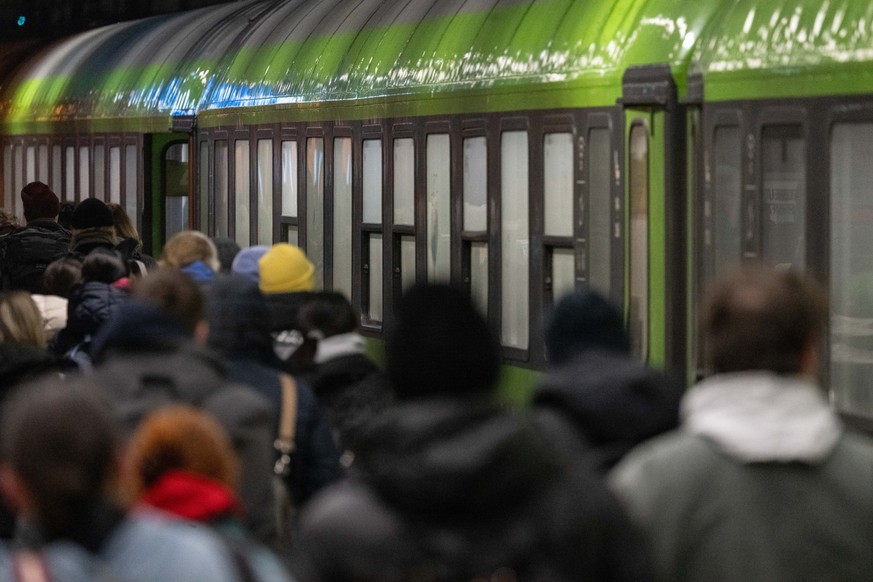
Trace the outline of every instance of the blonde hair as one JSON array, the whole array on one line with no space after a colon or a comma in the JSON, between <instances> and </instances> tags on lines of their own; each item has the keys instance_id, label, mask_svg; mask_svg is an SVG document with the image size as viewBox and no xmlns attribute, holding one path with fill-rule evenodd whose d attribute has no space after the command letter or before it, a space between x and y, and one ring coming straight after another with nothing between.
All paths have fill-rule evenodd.
<instances>
[{"instance_id":1,"label":"blonde hair","mask_svg":"<svg viewBox=\"0 0 873 582\"><path fill-rule=\"evenodd\" d=\"M147 416L129 442L124 482L125 490L131 501L138 499L168 471L179 470L198 475L218 482L235 491L238 485L239 473L239 461L233 449L230 437L220 424L210 415L190 406L173 406L158 410Z\"/></svg>"},{"instance_id":2,"label":"blonde hair","mask_svg":"<svg viewBox=\"0 0 873 582\"><path fill-rule=\"evenodd\" d=\"M220 269L217 250L213 242L202 232L189 230L176 233L166 242L163 248L161 264L170 267L179 269L198 261L206 263L214 272L218 273Z\"/></svg>"},{"instance_id":3,"label":"blonde hair","mask_svg":"<svg viewBox=\"0 0 873 582\"><path fill-rule=\"evenodd\" d=\"M28 292L20 291L13 291L0 294L0 343L13 342L27 344L44 348L47 344L43 318L36 304Z\"/></svg>"},{"instance_id":4,"label":"blonde hair","mask_svg":"<svg viewBox=\"0 0 873 582\"><path fill-rule=\"evenodd\" d=\"M116 203L111 202L106 204L112 216L114 227L117 237L124 239L131 239L136 240L139 246L143 243L134 224L122 206Z\"/></svg>"}]
</instances>

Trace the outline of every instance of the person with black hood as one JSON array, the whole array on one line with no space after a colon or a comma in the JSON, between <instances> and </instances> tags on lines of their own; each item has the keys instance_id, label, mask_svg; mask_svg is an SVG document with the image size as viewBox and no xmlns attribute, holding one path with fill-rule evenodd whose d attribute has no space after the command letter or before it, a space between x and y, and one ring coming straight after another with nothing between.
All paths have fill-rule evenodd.
<instances>
[{"instance_id":1,"label":"person with black hood","mask_svg":"<svg viewBox=\"0 0 873 582\"><path fill-rule=\"evenodd\" d=\"M447 286L413 287L402 298L386 345L387 369L398 402L373 421L359 445L353 477L312 500L302 517L299 553L295 559L297 579L303 582L427 580L433 582L469 580L569 581L592 580L650 580L646 555L631 533L618 506L594 471L555 450L528 416L507 411L493 397L499 369L498 343L466 294Z\"/></svg>"},{"instance_id":2,"label":"person with black hood","mask_svg":"<svg viewBox=\"0 0 873 582\"><path fill-rule=\"evenodd\" d=\"M636 445L652 437L677 427L679 422L679 404L684 388L678 379L652 370L630 356L630 342L620 313L605 297L593 290L587 289L567 294L554 307L545 326L545 340L550 366L534 391L533 408L541 413L557 415L572 424L598 467L605 473Z\"/></svg>"},{"instance_id":3,"label":"person with black hood","mask_svg":"<svg viewBox=\"0 0 873 582\"><path fill-rule=\"evenodd\" d=\"M53 191L43 182L31 182L22 189L20 194L27 224L0 239L0 288L7 290L19 289L34 293L42 293L42 277L47 266L55 260L64 256L69 252L71 237L70 232L57 223L57 218L60 207L60 201Z\"/></svg>"},{"instance_id":4,"label":"person with black hood","mask_svg":"<svg viewBox=\"0 0 873 582\"><path fill-rule=\"evenodd\" d=\"M71 253L82 261L92 251L97 248L103 248L112 251L119 242L115 229L112 215L110 210L102 200L92 197L81 201L75 208L71 217L72 238L71 245Z\"/></svg>"}]
</instances>

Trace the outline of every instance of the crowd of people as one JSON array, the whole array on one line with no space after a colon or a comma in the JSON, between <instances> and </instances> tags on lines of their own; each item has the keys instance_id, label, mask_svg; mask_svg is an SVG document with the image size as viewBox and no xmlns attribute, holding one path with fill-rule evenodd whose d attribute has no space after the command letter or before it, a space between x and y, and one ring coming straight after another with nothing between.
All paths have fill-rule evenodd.
<instances>
[{"instance_id":1,"label":"crowd of people","mask_svg":"<svg viewBox=\"0 0 873 582\"><path fill-rule=\"evenodd\" d=\"M416 285L403 295L387 332L384 364L371 360L348 297L314 288L315 268L300 248L286 243L240 249L233 241L186 230L170 237L157 260L145 254L136 230L123 208L89 197L66 211L68 224L60 224L61 203L47 185L35 181L20 192L26 225L0 214L0 579L16 582L85 581L508 582L730 580L867 580L873 572L873 442L843 427L820 383L828 303L819 285L802 275L761 265L741 266L712 285L701 313L701 336L713 374L692 387L633 359L622 313L595 290L578 290L557 301L544 328L549 362L526 409L508 408L495 396L500 374L499 344L466 293L448 285Z\"/></svg>"}]
</instances>

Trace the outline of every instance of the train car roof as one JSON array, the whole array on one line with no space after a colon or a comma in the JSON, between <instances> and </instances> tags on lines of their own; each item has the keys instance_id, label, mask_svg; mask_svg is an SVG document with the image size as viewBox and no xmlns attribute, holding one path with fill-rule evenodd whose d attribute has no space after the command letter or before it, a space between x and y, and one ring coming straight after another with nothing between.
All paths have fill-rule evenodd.
<instances>
[{"instance_id":1,"label":"train car roof","mask_svg":"<svg viewBox=\"0 0 873 582\"><path fill-rule=\"evenodd\" d=\"M713 101L738 99L794 97L866 93L873 92L873 3L864 0L736 0L723 6L713 17L713 24L705 33L694 56L694 69L702 75L705 98Z\"/></svg>"},{"instance_id":2,"label":"train car roof","mask_svg":"<svg viewBox=\"0 0 873 582\"><path fill-rule=\"evenodd\" d=\"M261 118L380 117L389 106L393 115L409 115L614 104L621 93L621 76L628 65L668 63L677 75L681 92L690 55L713 8L708 2L679 3L674 0L415 0L249 0L178 14L113 25L76 36L51 47L24 68L0 103L8 127L37 131L46 122L61 120L110 126L138 123L167 126L168 115L196 113L217 123L229 108L263 106Z\"/></svg>"}]
</instances>

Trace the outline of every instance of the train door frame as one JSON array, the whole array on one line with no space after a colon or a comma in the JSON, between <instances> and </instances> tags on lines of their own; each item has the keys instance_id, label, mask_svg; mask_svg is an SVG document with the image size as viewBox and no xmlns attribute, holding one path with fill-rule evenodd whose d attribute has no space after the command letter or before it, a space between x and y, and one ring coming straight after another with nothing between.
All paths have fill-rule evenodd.
<instances>
[{"instance_id":1,"label":"train door frame","mask_svg":"<svg viewBox=\"0 0 873 582\"><path fill-rule=\"evenodd\" d=\"M167 171L165 156L170 147L181 144L188 145L188 181L187 194L189 201L188 207L187 228L193 228L193 217L197 215L197 202L193 187L193 176L192 167L196 162L194 151L195 142L191 131L182 133L175 132L145 134L143 150L146 156L144 178L144 187L145 199L143 203L142 232L144 248L149 249L153 256L160 256L163 245L166 241L165 206L166 193L165 186Z\"/></svg>"},{"instance_id":2,"label":"train door frame","mask_svg":"<svg viewBox=\"0 0 873 582\"><path fill-rule=\"evenodd\" d=\"M635 177L631 166L633 151L632 136L640 127L645 130L647 161L646 236L646 335L649 339L639 355L652 365L669 368L677 372L686 371L686 244L687 212L685 198L685 107L678 102L676 84L668 64L628 68L623 76L621 104L624 110L623 141L625 145L625 290L624 294L626 318L630 326L633 267L632 193Z\"/></svg>"}]
</instances>

